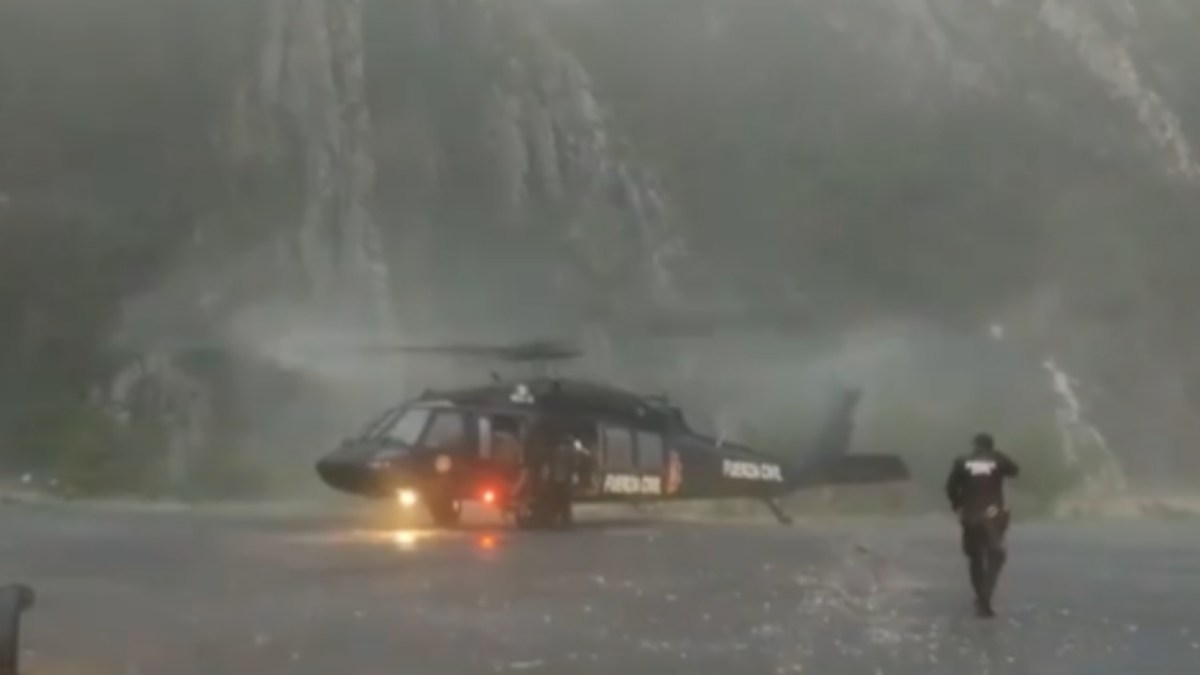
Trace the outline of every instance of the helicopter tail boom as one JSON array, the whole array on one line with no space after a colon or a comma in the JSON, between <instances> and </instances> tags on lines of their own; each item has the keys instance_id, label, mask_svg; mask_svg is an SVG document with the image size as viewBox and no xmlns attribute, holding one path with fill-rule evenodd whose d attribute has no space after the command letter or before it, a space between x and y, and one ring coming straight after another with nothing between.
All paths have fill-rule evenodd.
<instances>
[{"instance_id":1,"label":"helicopter tail boom","mask_svg":"<svg viewBox=\"0 0 1200 675\"><path fill-rule=\"evenodd\" d=\"M811 460L792 471L785 483L784 493L791 493L801 489L824 486L869 484L905 480L911 477L908 467L899 456L885 454L863 455L850 455L855 416L862 397L862 389L848 389L839 399L828 424L818 439L816 451Z\"/></svg>"},{"instance_id":2,"label":"helicopter tail boom","mask_svg":"<svg viewBox=\"0 0 1200 675\"><path fill-rule=\"evenodd\" d=\"M908 467L899 456L882 455L853 455L819 462L806 465L794 475L787 485L787 493L808 488L829 486L873 484L906 480L911 477Z\"/></svg>"}]
</instances>

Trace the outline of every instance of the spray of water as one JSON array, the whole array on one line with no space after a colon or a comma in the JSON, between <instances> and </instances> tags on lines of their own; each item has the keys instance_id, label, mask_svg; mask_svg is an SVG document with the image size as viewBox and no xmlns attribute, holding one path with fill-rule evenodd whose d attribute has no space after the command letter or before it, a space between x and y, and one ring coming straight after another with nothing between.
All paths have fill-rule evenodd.
<instances>
[{"instance_id":1,"label":"spray of water","mask_svg":"<svg viewBox=\"0 0 1200 675\"><path fill-rule=\"evenodd\" d=\"M1119 461L1102 433L1086 419L1082 403L1077 393L1079 383L1064 370L1053 357L1048 357L1042 364L1050 379L1050 385L1058 403L1055 418L1063 454L1069 464L1082 478L1079 493L1071 498L1104 498L1123 495L1128 491L1127 481Z\"/></svg>"},{"instance_id":2,"label":"spray of water","mask_svg":"<svg viewBox=\"0 0 1200 675\"><path fill-rule=\"evenodd\" d=\"M1041 365L1048 378L1049 387L1055 406L1053 413L1058 439L1058 449L1072 474L1079 477L1077 487L1059 500L1063 504L1093 503L1120 497L1128 493L1128 483L1120 462L1102 432L1088 420L1082 400L1079 394L1080 382L1066 371L1052 354L1042 358ZM993 323L989 328L991 338L997 342L1006 340L1005 326Z\"/></svg>"},{"instance_id":3,"label":"spray of water","mask_svg":"<svg viewBox=\"0 0 1200 675\"><path fill-rule=\"evenodd\" d=\"M1058 515L1091 515L1134 517L1151 516L1192 517L1200 514L1200 506L1195 499L1176 495L1151 495L1132 491L1119 461L1098 429L1087 421L1077 391L1079 383L1060 367L1053 358L1046 358L1042 365L1049 376L1052 388L1060 404L1056 411L1056 420L1065 457L1083 478L1078 489L1059 501Z\"/></svg>"}]
</instances>

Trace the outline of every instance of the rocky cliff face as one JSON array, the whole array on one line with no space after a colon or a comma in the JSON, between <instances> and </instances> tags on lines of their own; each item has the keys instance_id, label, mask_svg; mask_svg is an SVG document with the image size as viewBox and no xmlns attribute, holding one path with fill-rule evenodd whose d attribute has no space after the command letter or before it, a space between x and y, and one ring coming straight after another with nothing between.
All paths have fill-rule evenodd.
<instances>
[{"instance_id":1,"label":"rocky cliff face","mask_svg":"<svg viewBox=\"0 0 1200 675\"><path fill-rule=\"evenodd\" d=\"M1200 194L1200 95L1197 9L1182 0L1139 5L1119 0L870 0L708 0L690 3L637 0L256 0L252 2L13 0L0 9L0 312L14 329L0 337L0 433L12 463L42 464L79 435L47 433L99 405L121 429L150 429L162 448L155 480L184 485L221 454L244 455L238 448L311 443L325 428L301 424L347 395L330 377L389 388L404 372L339 361L345 343L469 334L501 337L605 325L721 295L739 304L800 306L843 347L880 319L921 324L923 333L977 342L976 350L1016 350L1033 369L1050 356L1097 391L1088 399L1114 445L1154 476L1200 467L1190 447L1200 402L1200 315L1191 306Z\"/></svg>"}]
</instances>

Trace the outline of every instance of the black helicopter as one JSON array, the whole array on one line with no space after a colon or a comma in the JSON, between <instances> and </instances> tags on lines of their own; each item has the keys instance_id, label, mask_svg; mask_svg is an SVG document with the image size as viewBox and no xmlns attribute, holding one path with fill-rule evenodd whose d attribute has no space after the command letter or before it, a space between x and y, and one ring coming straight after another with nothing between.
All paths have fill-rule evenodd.
<instances>
[{"instance_id":1,"label":"black helicopter","mask_svg":"<svg viewBox=\"0 0 1200 675\"><path fill-rule=\"evenodd\" d=\"M826 485L874 483L908 479L909 472L901 458L889 455L848 455L854 416L862 391L845 390L806 462L794 464L742 445L703 435L690 427L681 410L663 396L649 396L596 382L543 375L508 382L494 374L491 384L445 391L428 391L385 411L315 464L321 480L335 490L372 499L396 499L407 508L423 503L437 526L453 526L460 520L463 502L480 502L512 514L519 528L554 521L550 504L535 504L529 509L516 508L512 491L518 480L526 440L535 426L549 422L564 432L574 458L570 503L624 502L634 504L664 500L760 499L783 524L791 522L775 500L800 489ZM485 355L521 362L542 362L576 358L580 350L544 341L501 348L468 346L398 348L403 351Z\"/></svg>"}]
</instances>

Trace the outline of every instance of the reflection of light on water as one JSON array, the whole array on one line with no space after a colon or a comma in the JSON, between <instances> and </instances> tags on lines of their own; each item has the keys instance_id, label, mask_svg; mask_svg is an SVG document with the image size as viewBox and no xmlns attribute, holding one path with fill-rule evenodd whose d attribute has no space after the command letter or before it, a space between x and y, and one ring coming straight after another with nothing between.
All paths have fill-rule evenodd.
<instances>
[{"instance_id":1,"label":"reflection of light on water","mask_svg":"<svg viewBox=\"0 0 1200 675\"><path fill-rule=\"evenodd\" d=\"M498 550L502 542L503 533L495 531L468 533L460 531L442 531L434 529L408 528L372 530L364 529L347 530L334 533L312 534L289 539L313 544L336 545L366 545L374 547L385 546L391 549L409 553L419 550L428 551L432 548L450 546L458 550L475 550L481 552L492 552Z\"/></svg>"},{"instance_id":2,"label":"reflection of light on water","mask_svg":"<svg viewBox=\"0 0 1200 675\"><path fill-rule=\"evenodd\" d=\"M416 544L418 537L416 532L409 530L401 530L392 533L392 540L395 545L403 550L411 550Z\"/></svg>"}]
</instances>

